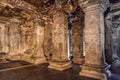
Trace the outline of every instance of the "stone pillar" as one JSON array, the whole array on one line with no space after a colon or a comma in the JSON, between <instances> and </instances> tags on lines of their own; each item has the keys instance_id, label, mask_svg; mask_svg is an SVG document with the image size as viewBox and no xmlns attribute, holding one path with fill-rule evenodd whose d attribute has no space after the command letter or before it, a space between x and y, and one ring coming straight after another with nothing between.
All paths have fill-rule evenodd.
<instances>
[{"instance_id":1,"label":"stone pillar","mask_svg":"<svg viewBox=\"0 0 120 80\"><path fill-rule=\"evenodd\" d=\"M75 22L72 22L72 49L73 59L73 63L79 64L83 64L84 63L84 59L85 59L83 55L83 27L80 23L79 21Z\"/></svg>"},{"instance_id":2,"label":"stone pillar","mask_svg":"<svg viewBox=\"0 0 120 80\"><path fill-rule=\"evenodd\" d=\"M119 24L117 31L117 39L118 45L117 50L118 56L120 59L120 26Z\"/></svg>"},{"instance_id":3,"label":"stone pillar","mask_svg":"<svg viewBox=\"0 0 120 80\"><path fill-rule=\"evenodd\" d=\"M10 40L9 47L10 47L10 52L9 55L11 55L9 56L11 60L12 59L12 60L20 60L21 59L21 56L20 55L21 55L21 51L23 51L21 50L21 33L20 33L20 27L19 27L19 24L17 22L12 22L11 20L10 24L9 24L9 27L10 29L9 29L9 40ZM12 20L12 19L11 19ZM11 56L11 57L10 56Z\"/></svg>"},{"instance_id":4,"label":"stone pillar","mask_svg":"<svg viewBox=\"0 0 120 80\"><path fill-rule=\"evenodd\" d=\"M47 23L45 26L45 31L44 35L45 33L44 40L44 46L45 56L49 62L50 59L51 61L52 49L52 23L48 22Z\"/></svg>"},{"instance_id":5,"label":"stone pillar","mask_svg":"<svg viewBox=\"0 0 120 80\"><path fill-rule=\"evenodd\" d=\"M67 53L68 49L68 32L67 34L68 30L67 21L67 16L60 10L61 11L57 11L53 16L53 20L52 33L52 58L50 62L48 63L51 64L47 67L54 69L59 70L61 71L66 69L71 68L71 63L72 62L68 61L68 51Z\"/></svg>"},{"instance_id":6,"label":"stone pillar","mask_svg":"<svg viewBox=\"0 0 120 80\"><path fill-rule=\"evenodd\" d=\"M7 55L9 51L8 42L8 35L7 37L8 30L5 23L1 23L1 20L0 23L0 63L4 63L8 61L6 59L6 55Z\"/></svg>"},{"instance_id":7,"label":"stone pillar","mask_svg":"<svg viewBox=\"0 0 120 80\"><path fill-rule=\"evenodd\" d=\"M35 61L34 63L37 64L46 63L47 62L45 57L44 54L45 54L44 51L44 35L45 37L44 33L45 29L44 31L45 25L45 24L41 22L37 22L36 25L36 36L37 40L36 38L37 42L36 40L37 45L36 48Z\"/></svg>"},{"instance_id":8,"label":"stone pillar","mask_svg":"<svg viewBox=\"0 0 120 80\"><path fill-rule=\"evenodd\" d=\"M111 54L113 62L112 61L113 66L119 66L120 64L120 57L118 55L119 43L118 40L119 42L117 35L117 31L119 34L118 29L120 22L119 23L120 15L119 17L120 13L120 10L118 10L120 5L120 3L115 3L117 4L112 4L111 7L110 11L111 9L111 42L112 54Z\"/></svg>"},{"instance_id":9,"label":"stone pillar","mask_svg":"<svg viewBox=\"0 0 120 80\"><path fill-rule=\"evenodd\" d=\"M5 24L6 23L0 23L0 52L5 53L5 54L9 52L8 41L8 39L7 32L8 34L7 30L8 30Z\"/></svg>"},{"instance_id":10,"label":"stone pillar","mask_svg":"<svg viewBox=\"0 0 120 80\"><path fill-rule=\"evenodd\" d=\"M118 30L119 25L119 21L118 18L119 14L117 12L117 10L116 12L113 8L113 11L111 8L111 11L107 16L105 20L106 22L106 53L105 51L106 56L106 60L109 64L113 64L113 65L117 63L119 65L120 64L119 59L120 61L118 54L119 45L118 41L120 40L118 40L119 34L118 36L119 31L118 33L119 28Z\"/></svg>"},{"instance_id":11,"label":"stone pillar","mask_svg":"<svg viewBox=\"0 0 120 80\"><path fill-rule=\"evenodd\" d=\"M105 55L106 61L108 64L112 64L112 60L113 62L112 58L111 54L112 55L111 42L111 32L112 34L111 29L111 22L112 24L110 14L108 13L105 18Z\"/></svg>"},{"instance_id":12,"label":"stone pillar","mask_svg":"<svg viewBox=\"0 0 120 80\"><path fill-rule=\"evenodd\" d=\"M104 30L104 12L108 6L109 5L109 1L107 0L79 0L79 3L80 5L83 9L85 13L85 47L86 45L85 50L85 63L82 67L82 69L80 73L80 75L86 76L99 79L102 80L106 80L106 77L105 72L108 72L108 66L105 62L104 49L104 35L105 37ZM108 75L110 75L109 73Z\"/></svg>"},{"instance_id":13,"label":"stone pillar","mask_svg":"<svg viewBox=\"0 0 120 80\"><path fill-rule=\"evenodd\" d=\"M111 42L112 56L113 64L117 64L115 63L119 64L118 63L120 64L119 59L117 52L118 43L117 40L117 30L118 24L116 24L115 25L114 20L112 20L111 33Z\"/></svg>"}]
</instances>

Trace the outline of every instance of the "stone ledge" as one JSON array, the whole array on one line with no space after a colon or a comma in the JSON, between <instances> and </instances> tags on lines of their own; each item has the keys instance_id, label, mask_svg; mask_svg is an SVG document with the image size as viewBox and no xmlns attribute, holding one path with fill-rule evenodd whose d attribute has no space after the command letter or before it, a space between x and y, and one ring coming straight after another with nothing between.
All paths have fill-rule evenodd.
<instances>
[{"instance_id":1,"label":"stone ledge","mask_svg":"<svg viewBox=\"0 0 120 80\"><path fill-rule=\"evenodd\" d=\"M81 76L85 76L98 79L103 80L107 80L107 78L105 74L104 73L100 73L95 71L89 70L83 70L79 73Z\"/></svg>"},{"instance_id":2,"label":"stone ledge","mask_svg":"<svg viewBox=\"0 0 120 80\"><path fill-rule=\"evenodd\" d=\"M75 57L74 57L72 61L74 62L72 63L80 64L84 64L85 60L85 58Z\"/></svg>"},{"instance_id":3,"label":"stone ledge","mask_svg":"<svg viewBox=\"0 0 120 80\"><path fill-rule=\"evenodd\" d=\"M35 58L34 64L38 64L47 63L47 62L46 58Z\"/></svg>"},{"instance_id":4,"label":"stone ledge","mask_svg":"<svg viewBox=\"0 0 120 80\"><path fill-rule=\"evenodd\" d=\"M103 80L107 80L107 77L105 73L105 69L99 66L93 66L89 65L91 66L87 65L82 65L82 70L79 74L82 76L85 76L98 79Z\"/></svg>"},{"instance_id":5,"label":"stone ledge","mask_svg":"<svg viewBox=\"0 0 120 80\"><path fill-rule=\"evenodd\" d=\"M71 62L49 62L50 65L47 67L49 68L61 71L68 69L72 67Z\"/></svg>"}]
</instances>

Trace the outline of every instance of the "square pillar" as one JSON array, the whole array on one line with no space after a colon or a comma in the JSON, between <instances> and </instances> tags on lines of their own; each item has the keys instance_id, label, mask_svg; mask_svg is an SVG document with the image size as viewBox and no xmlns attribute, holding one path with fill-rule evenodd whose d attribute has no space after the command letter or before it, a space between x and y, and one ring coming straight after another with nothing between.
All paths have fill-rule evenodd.
<instances>
[{"instance_id":1,"label":"square pillar","mask_svg":"<svg viewBox=\"0 0 120 80\"><path fill-rule=\"evenodd\" d=\"M62 11L58 11L53 15L53 19L52 32L52 58L50 62L48 63L51 64L47 67L50 68L62 71L63 70L70 68L71 68L71 63L68 59L68 32L67 19L67 15L65 15Z\"/></svg>"},{"instance_id":2,"label":"square pillar","mask_svg":"<svg viewBox=\"0 0 120 80\"><path fill-rule=\"evenodd\" d=\"M118 56L119 42L118 44L119 40L119 15L120 15L119 11L116 11L119 7L116 6L120 6L120 3L118 3L116 4L111 5L110 14L111 24L110 29L111 27L111 36L110 34L111 42L111 55L112 59L111 57L112 62L112 66L119 66L120 64L120 57Z\"/></svg>"},{"instance_id":3,"label":"square pillar","mask_svg":"<svg viewBox=\"0 0 120 80\"><path fill-rule=\"evenodd\" d=\"M104 48L104 38L105 34L104 29L104 12L108 6L109 2L110 1L104 0L79 0L79 3L80 5L83 9L85 13L85 29L84 27L85 35L85 64L83 64L82 69L80 73L80 75L86 76L99 79L102 80L106 80L106 76L105 73L110 71L108 69L109 66L105 63ZM109 73L108 75L110 75Z\"/></svg>"},{"instance_id":4,"label":"square pillar","mask_svg":"<svg viewBox=\"0 0 120 80\"><path fill-rule=\"evenodd\" d=\"M73 22L72 25L72 48L73 60L72 58L73 63L79 64L83 64L85 60L83 52L83 34L84 36L83 31L83 27L81 23L80 25L80 21L76 21L78 22Z\"/></svg>"},{"instance_id":5,"label":"square pillar","mask_svg":"<svg viewBox=\"0 0 120 80\"><path fill-rule=\"evenodd\" d=\"M105 22L106 20L105 24L106 22L106 54L105 52L106 56L106 61L113 66L118 66L120 63L120 57L118 55L119 51L118 53L119 47L118 43L119 45L118 41L119 43L119 32L120 34L119 29L120 31L119 27L118 23L119 24L118 20L119 21L118 19L120 19L116 16L119 16L120 12L119 14L119 11L115 11L115 9L119 9L115 6L113 5L111 5L110 11L106 16ZM114 4L117 5L119 4Z\"/></svg>"},{"instance_id":6,"label":"square pillar","mask_svg":"<svg viewBox=\"0 0 120 80\"><path fill-rule=\"evenodd\" d=\"M37 20L36 27L36 41L37 45L36 46L36 54L33 56L35 56L35 60L34 63L37 64L47 63L47 61L45 56L44 45L44 38L45 34L44 36L45 30L45 23L44 23L41 21L42 22L38 21Z\"/></svg>"}]
</instances>

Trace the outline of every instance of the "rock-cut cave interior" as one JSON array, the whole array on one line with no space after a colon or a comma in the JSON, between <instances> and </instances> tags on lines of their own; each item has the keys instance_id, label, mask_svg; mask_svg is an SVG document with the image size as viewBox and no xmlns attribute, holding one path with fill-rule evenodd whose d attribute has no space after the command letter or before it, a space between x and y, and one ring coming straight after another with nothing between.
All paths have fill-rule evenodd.
<instances>
[{"instance_id":1,"label":"rock-cut cave interior","mask_svg":"<svg viewBox=\"0 0 120 80\"><path fill-rule=\"evenodd\" d=\"M120 80L120 0L0 0L0 80Z\"/></svg>"}]
</instances>

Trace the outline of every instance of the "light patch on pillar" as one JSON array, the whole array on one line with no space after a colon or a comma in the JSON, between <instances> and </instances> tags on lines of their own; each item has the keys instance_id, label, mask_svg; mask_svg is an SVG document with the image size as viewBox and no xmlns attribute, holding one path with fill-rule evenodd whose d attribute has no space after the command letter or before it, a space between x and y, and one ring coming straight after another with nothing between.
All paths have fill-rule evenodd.
<instances>
[{"instance_id":1,"label":"light patch on pillar","mask_svg":"<svg viewBox=\"0 0 120 80\"><path fill-rule=\"evenodd\" d=\"M71 60L72 54L72 41L71 40L72 30L68 30L68 60Z\"/></svg>"},{"instance_id":2,"label":"light patch on pillar","mask_svg":"<svg viewBox=\"0 0 120 80\"><path fill-rule=\"evenodd\" d=\"M85 36L84 27L83 30L83 55L84 57L86 53L85 52Z\"/></svg>"}]
</instances>

